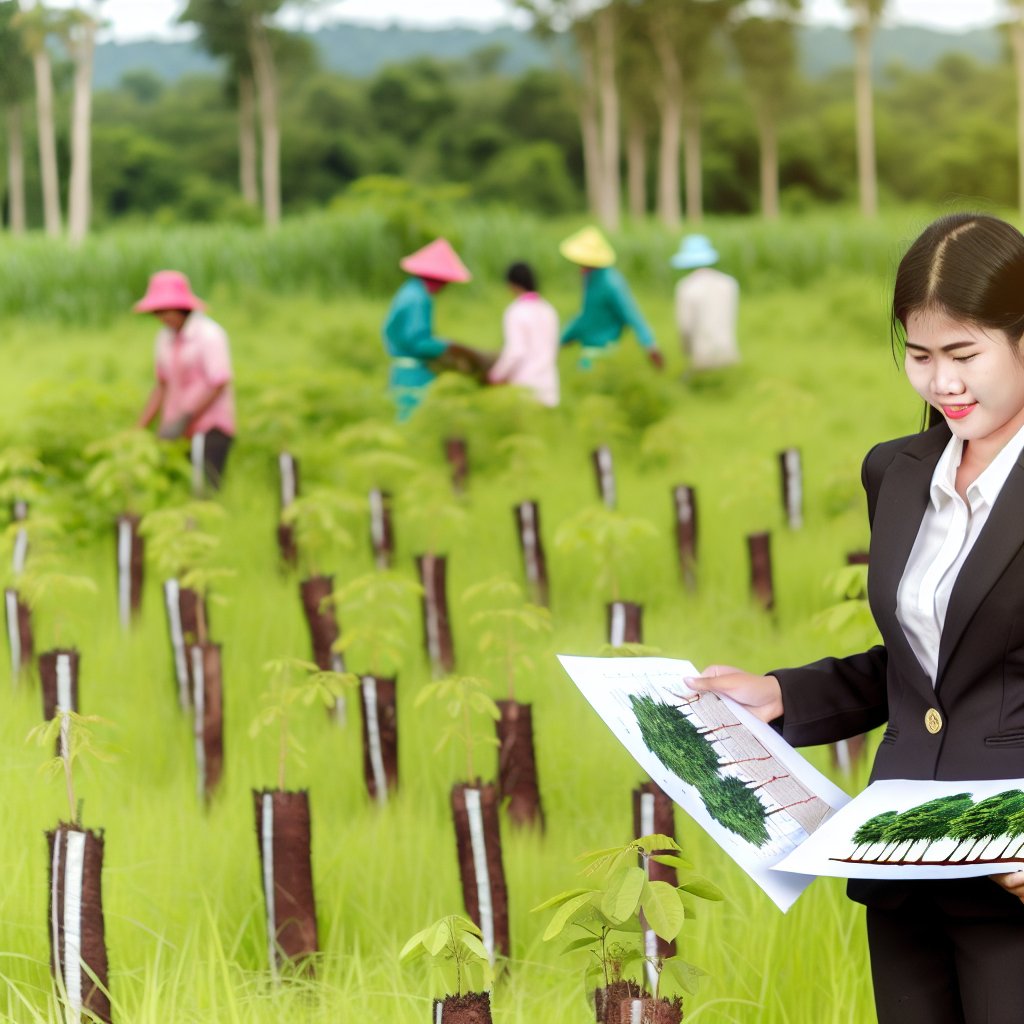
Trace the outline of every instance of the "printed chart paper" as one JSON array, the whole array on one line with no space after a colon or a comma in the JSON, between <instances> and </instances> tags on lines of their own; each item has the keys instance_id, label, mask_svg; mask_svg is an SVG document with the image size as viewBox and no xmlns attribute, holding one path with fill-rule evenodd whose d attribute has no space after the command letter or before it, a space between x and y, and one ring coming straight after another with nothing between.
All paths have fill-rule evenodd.
<instances>
[{"instance_id":1,"label":"printed chart paper","mask_svg":"<svg viewBox=\"0 0 1024 1024\"><path fill-rule=\"evenodd\" d=\"M1024 869L1024 779L971 782L884 780L875 782L842 809L777 866L779 870L862 879L926 879L972 877Z\"/></svg>"},{"instance_id":2,"label":"printed chart paper","mask_svg":"<svg viewBox=\"0 0 1024 1024\"><path fill-rule=\"evenodd\" d=\"M813 878L771 870L850 799L770 728L728 698L692 692L682 680L699 674L690 662L663 658L599 658L560 656L559 660L579 689L653 781L690 815L734 859L784 912L791 906Z\"/></svg>"}]
</instances>

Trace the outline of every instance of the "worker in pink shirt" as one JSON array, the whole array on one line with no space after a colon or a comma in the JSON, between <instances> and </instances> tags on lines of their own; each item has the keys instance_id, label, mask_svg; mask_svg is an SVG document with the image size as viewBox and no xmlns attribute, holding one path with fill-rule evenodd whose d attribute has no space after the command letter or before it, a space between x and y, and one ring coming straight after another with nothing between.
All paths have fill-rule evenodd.
<instances>
[{"instance_id":1,"label":"worker in pink shirt","mask_svg":"<svg viewBox=\"0 0 1024 1024\"><path fill-rule=\"evenodd\" d=\"M155 357L156 382L137 423L143 429L160 413L159 438L172 439L184 436L190 439L195 491L201 491L203 479L215 490L220 486L227 458L236 431L231 364L227 335L223 328L202 312L204 304L193 292L186 276L174 270L162 270L151 276L145 296L133 307L136 312L154 314L163 326L157 335Z\"/></svg>"},{"instance_id":2,"label":"worker in pink shirt","mask_svg":"<svg viewBox=\"0 0 1024 1024\"><path fill-rule=\"evenodd\" d=\"M488 381L493 384L514 384L530 389L541 404L552 407L559 404L559 381L557 358L560 345L560 332L557 311L538 294L535 273L527 263L516 262L507 269L506 280L516 297L505 311L503 319L504 344L500 355L488 374Z\"/></svg>"}]
</instances>

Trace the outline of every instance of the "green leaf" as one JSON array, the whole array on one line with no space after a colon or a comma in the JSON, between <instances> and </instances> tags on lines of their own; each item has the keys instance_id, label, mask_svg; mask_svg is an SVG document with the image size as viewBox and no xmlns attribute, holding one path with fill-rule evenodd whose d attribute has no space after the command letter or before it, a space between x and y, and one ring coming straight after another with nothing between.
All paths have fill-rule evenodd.
<instances>
[{"instance_id":1,"label":"green leaf","mask_svg":"<svg viewBox=\"0 0 1024 1024\"><path fill-rule=\"evenodd\" d=\"M642 909L649 925L659 937L668 941L674 940L682 928L685 918L685 912L675 887L664 881L653 881L645 884L641 903Z\"/></svg>"},{"instance_id":2,"label":"green leaf","mask_svg":"<svg viewBox=\"0 0 1024 1024\"><path fill-rule=\"evenodd\" d=\"M433 929L427 929L424 935L423 947L430 956L435 957L443 950L450 939L449 922L445 919L438 922Z\"/></svg>"},{"instance_id":3,"label":"green leaf","mask_svg":"<svg viewBox=\"0 0 1024 1024\"><path fill-rule=\"evenodd\" d=\"M679 870L691 870L693 866L690 862L680 857L673 854L652 854L650 859L654 862L675 868Z\"/></svg>"},{"instance_id":4,"label":"green leaf","mask_svg":"<svg viewBox=\"0 0 1024 1024\"><path fill-rule=\"evenodd\" d=\"M563 904L558 910L549 923L543 935L543 940L548 941L558 936L572 919L575 914L583 908L589 906L592 893L588 891L574 897Z\"/></svg>"},{"instance_id":5,"label":"green leaf","mask_svg":"<svg viewBox=\"0 0 1024 1024\"><path fill-rule=\"evenodd\" d=\"M574 940L567 945L561 950L561 954L564 955L584 949L590 949L599 947L600 943L600 938L596 935L587 935Z\"/></svg>"},{"instance_id":6,"label":"green leaf","mask_svg":"<svg viewBox=\"0 0 1024 1024\"><path fill-rule=\"evenodd\" d=\"M560 893L532 908L530 912L538 912L553 907L558 906L584 893L592 892L597 890L580 887Z\"/></svg>"},{"instance_id":7,"label":"green leaf","mask_svg":"<svg viewBox=\"0 0 1024 1024\"><path fill-rule=\"evenodd\" d=\"M705 879L699 878L695 878L679 885L679 889L690 894L709 901L721 901L725 899L725 894L716 885Z\"/></svg>"},{"instance_id":8,"label":"green leaf","mask_svg":"<svg viewBox=\"0 0 1024 1024\"><path fill-rule=\"evenodd\" d=\"M637 865L631 865L617 871L612 876L601 903L601 912L613 923L623 922L632 916L637 910L646 880L645 871Z\"/></svg>"},{"instance_id":9,"label":"green leaf","mask_svg":"<svg viewBox=\"0 0 1024 1024\"><path fill-rule=\"evenodd\" d=\"M699 980L708 973L679 957L670 957L663 961L662 968L662 976L670 980L679 988L690 994L695 994Z\"/></svg>"}]
</instances>

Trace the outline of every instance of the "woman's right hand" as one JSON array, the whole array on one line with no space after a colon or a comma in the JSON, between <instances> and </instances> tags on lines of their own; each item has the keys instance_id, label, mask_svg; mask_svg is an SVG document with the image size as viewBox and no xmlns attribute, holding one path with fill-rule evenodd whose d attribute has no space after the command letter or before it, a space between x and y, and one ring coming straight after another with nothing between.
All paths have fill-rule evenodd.
<instances>
[{"instance_id":1,"label":"woman's right hand","mask_svg":"<svg viewBox=\"0 0 1024 1024\"><path fill-rule=\"evenodd\" d=\"M713 692L727 696L743 706L758 718L767 723L783 715L783 700L780 684L773 675L753 675L735 667L724 665L711 665L704 669L700 676L684 679L685 684L696 692Z\"/></svg>"}]
</instances>

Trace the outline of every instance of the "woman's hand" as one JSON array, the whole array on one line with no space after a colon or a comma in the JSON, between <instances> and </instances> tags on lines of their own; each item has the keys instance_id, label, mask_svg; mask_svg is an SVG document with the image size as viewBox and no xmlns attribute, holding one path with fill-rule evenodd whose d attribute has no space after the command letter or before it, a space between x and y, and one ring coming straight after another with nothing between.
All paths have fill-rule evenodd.
<instances>
[{"instance_id":1,"label":"woman's hand","mask_svg":"<svg viewBox=\"0 0 1024 1024\"><path fill-rule=\"evenodd\" d=\"M767 723L783 715L783 699L780 685L775 677L753 675L735 667L723 665L711 665L704 669L700 676L684 680L687 686L697 692L712 691L729 697L745 707L758 718Z\"/></svg>"},{"instance_id":2,"label":"woman's hand","mask_svg":"<svg viewBox=\"0 0 1024 1024\"><path fill-rule=\"evenodd\" d=\"M1009 893L1024 902L1024 870L1007 873L990 875L989 877Z\"/></svg>"}]
</instances>

